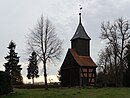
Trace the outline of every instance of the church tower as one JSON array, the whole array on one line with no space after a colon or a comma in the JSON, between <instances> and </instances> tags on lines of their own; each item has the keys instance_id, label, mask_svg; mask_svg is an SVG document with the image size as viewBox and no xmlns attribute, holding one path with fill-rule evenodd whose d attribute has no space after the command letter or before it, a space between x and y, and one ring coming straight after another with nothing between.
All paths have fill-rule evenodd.
<instances>
[{"instance_id":1,"label":"church tower","mask_svg":"<svg viewBox=\"0 0 130 98\"><path fill-rule=\"evenodd\" d=\"M90 56L90 41L91 39L87 34L82 24L81 19L81 13L79 13L79 24L74 35L71 40L71 47L72 49L76 49L77 53L81 56Z\"/></svg>"}]
</instances>

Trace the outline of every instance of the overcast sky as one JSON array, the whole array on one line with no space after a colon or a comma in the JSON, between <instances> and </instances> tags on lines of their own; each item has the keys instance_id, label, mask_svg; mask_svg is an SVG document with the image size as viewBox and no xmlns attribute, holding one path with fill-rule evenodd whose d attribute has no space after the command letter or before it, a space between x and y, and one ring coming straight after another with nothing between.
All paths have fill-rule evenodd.
<instances>
[{"instance_id":1,"label":"overcast sky","mask_svg":"<svg viewBox=\"0 0 130 98\"><path fill-rule=\"evenodd\" d=\"M98 53L102 47L103 49L104 47L104 42L99 39L101 22L111 21L115 20L120 17L122 17L128 20L130 20L130 0L0 0L0 70L4 70L3 64L7 61L3 58L8 54L8 50L7 48L10 41L13 39L17 46L16 51L20 57L20 64L22 64L22 69L23 67L22 74L24 76L26 76L26 69L28 64L27 60L26 60L28 56L24 54L26 47L26 39L25 35L29 34L30 33L29 29L33 29L33 28L37 22L38 18L43 14L44 17L48 17L52 23L55 27L59 37L64 41L63 48L64 46L64 51L63 55L62 60L59 64L57 62L55 66L51 65L48 68L48 74L57 74L57 69L58 71L60 67L67 51L70 46L70 40L75 32L76 28L77 28L78 22L79 5L82 5L83 9L82 10L82 23L85 28L86 31L91 38L91 56L96 63L98 59ZM41 68L43 67L39 65L40 69L43 69ZM42 74L41 70L40 71L40 75Z\"/></svg>"}]
</instances>

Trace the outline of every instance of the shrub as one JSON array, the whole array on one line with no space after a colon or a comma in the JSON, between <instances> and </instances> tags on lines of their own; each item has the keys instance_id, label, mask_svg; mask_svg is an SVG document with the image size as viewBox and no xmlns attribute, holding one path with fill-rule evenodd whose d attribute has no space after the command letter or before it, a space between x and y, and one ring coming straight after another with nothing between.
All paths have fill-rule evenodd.
<instances>
[{"instance_id":1,"label":"shrub","mask_svg":"<svg viewBox=\"0 0 130 98\"><path fill-rule=\"evenodd\" d=\"M13 88L11 82L11 77L8 73L1 71L0 72L0 95L5 94L7 94L13 91Z\"/></svg>"}]
</instances>

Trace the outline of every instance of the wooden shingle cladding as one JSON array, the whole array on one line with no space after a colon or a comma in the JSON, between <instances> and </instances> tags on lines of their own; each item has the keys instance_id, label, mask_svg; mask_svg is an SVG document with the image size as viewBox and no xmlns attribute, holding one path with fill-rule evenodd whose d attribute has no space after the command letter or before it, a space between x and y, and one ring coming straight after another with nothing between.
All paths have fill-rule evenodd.
<instances>
[{"instance_id":1,"label":"wooden shingle cladding","mask_svg":"<svg viewBox=\"0 0 130 98\"><path fill-rule=\"evenodd\" d=\"M85 40L87 39L78 38L80 39L76 39L72 41L71 40L71 45L72 49L76 49L76 50L79 55L86 56L90 56L90 40Z\"/></svg>"},{"instance_id":2,"label":"wooden shingle cladding","mask_svg":"<svg viewBox=\"0 0 130 98\"><path fill-rule=\"evenodd\" d=\"M80 73L79 65L78 64L73 57L73 56L70 51L70 49L69 49L66 56L64 61L62 65L60 70L61 72L61 85L65 87L72 86L79 86L80 82L80 77L79 79L80 76L79 71Z\"/></svg>"},{"instance_id":3,"label":"wooden shingle cladding","mask_svg":"<svg viewBox=\"0 0 130 98\"><path fill-rule=\"evenodd\" d=\"M79 56L76 51L75 49L69 49L66 56L64 61L61 67L61 85L65 87L72 86L86 86L95 85L96 79L96 65L91 58L92 57L86 56Z\"/></svg>"}]
</instances>

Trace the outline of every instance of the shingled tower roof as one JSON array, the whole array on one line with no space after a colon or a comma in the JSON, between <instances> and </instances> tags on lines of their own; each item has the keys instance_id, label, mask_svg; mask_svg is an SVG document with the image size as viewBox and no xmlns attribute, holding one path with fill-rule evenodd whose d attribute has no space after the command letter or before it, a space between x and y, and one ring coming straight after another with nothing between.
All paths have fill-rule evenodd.
<instances>
[{"instance_id":1,"label":"shingled tower roof","mask_svg":"<svg viewBox=\"0 0 130 98\"><path fill-rule=\"evenodd\" d=\"M82 39L84 39L91 40L91 39L87 34L81 22L81 13L79 13L79 24L74 35L71 40L71 41L79 38Z\"/></svg>"}]
</instances>

